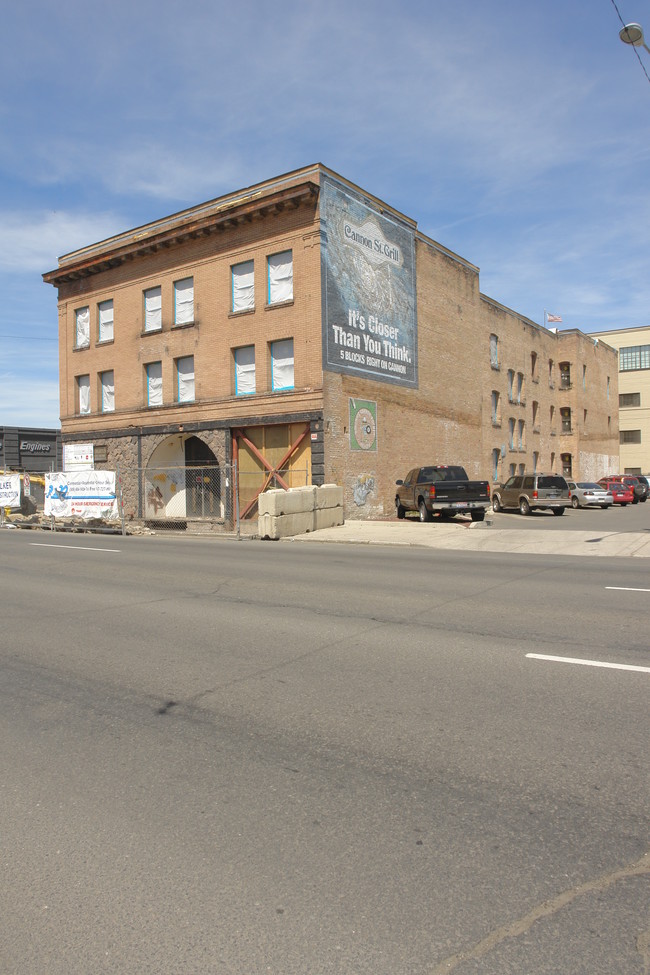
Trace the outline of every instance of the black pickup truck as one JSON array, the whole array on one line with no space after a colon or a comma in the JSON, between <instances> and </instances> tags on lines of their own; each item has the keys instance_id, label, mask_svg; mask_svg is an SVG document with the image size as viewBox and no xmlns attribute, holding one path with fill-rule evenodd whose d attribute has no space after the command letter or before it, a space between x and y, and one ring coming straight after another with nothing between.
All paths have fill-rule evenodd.
<instances>
[{"instance_id":1,"label":"black pickup truck","mask_svg":"<svg viewBox=\"0 0 650 975\"><path fill-rule=\"evenodd\" d=\"M456 514L469 512L473 521L484 521L485 513L490 504L490 486L488 481L470 481L464 468L457 466L432 465L411 470L404 480L396 480L397 489L395 500L397 517L403 519L407 511L418 511L420 521L430 521L434 513L439 514L441 518L452 517Z\"/></svg>"}]
</instances>

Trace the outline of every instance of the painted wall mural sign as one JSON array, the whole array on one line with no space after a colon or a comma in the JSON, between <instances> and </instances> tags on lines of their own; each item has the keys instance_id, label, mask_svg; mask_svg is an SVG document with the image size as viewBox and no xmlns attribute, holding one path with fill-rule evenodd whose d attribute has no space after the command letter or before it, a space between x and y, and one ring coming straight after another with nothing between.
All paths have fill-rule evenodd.
<instances>
[{"instance_id":1,"label":"painted wall mural sign","mask_svg":"<svg viewBox=\"0 0 650 975\"><path fill-rule=\"evenodd\" d=\"M354 451L377 451L377 402L349 398L349 412L350 420L349 425L350 449Z\"/></svg>"},{"instance_id":2,"label":"painted wall mural sign","mask_svg":"<svg viewBox=\"0 0 650 975\"><path fill-rule=\"evenodd\" d=\"M369 200L330 177L323 176L320 203L322 235L321 255L323 306L323 369L413 387L418 386L415 256L415 236L412 227L394 217L379 213Z\"/></svg>"}]
</instances>

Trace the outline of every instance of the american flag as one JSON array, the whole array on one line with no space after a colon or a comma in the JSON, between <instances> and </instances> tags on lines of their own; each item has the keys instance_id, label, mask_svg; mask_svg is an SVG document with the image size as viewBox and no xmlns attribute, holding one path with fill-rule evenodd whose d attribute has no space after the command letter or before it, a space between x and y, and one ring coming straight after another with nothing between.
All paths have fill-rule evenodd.
<instances>
[{"instance_id":1,"label":"american flag","mask_svg":"<svg viewBox=\"0 0 650 975\"><path fill-rule=\"evenodd\" d=\"M551 314L547 314L547 322L560 323L562 322L562 318L560 316Z\"/></svg>"}]
</instances>

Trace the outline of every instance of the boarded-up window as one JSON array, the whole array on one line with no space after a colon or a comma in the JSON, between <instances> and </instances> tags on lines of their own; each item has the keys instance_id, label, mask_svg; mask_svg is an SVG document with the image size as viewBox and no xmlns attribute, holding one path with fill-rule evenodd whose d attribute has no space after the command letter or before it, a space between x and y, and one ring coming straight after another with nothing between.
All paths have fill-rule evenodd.
<instances>
[{"instance_id":1,"label":"boarded-up window","mask_svg":"<svg viewBox=\"0 0 650 975\"><path fill-rule=\"evenodd\" d=\"M288 339L271 343L272 383L272 390L290 389L294 388L294 352L293 339Z\"/></svg>"},{"instance_id":2,"label":"boarded-up window","mask_svg":"<svg viewBox=\"0 0 650 975\"><path fill-rule=\"evenodd\" d=\"M75 344L77 348L84 348L89 346L90 342L90 312L88 306L75 310Z\"/></svg>"},{"instance_id":3,"label":"boarded-up window","mask_svg":"<svg viewBox=\"0 0 650 975\"><path fill-rule=\"evenodd\" d=\"M100 342L107 341L112 341L114 337L114 315L113 300L108 300L98 304L98 339Z\"/></svg>"},{"instance_id":4,"label":"boarded-up window","mask_svg":"<svg viewBox=\"0 0 650 975\"><path fill-rule=\"evenodd\" d=\"M194 319L194 284L192 276L174 283L174 323L178 325L193 323Z\"/></svg>"},{"instance_id":5,"label":"boarded-up window","mask_svg":"<svg viewBox=\"0 0 650 975\"><path fill-rule=\"evenodd\" d=\"M255 298L254 289L254 262L251 260L232 266L232 311L236 312L254 309Z\"/></svg>"},{"instance_id":6,"label":"boarded-up window","mask_svg":"<svg viewBox=\"0 0 650 975\"><path fill-rule=\"evenodd\" d=\"M77 377L77 410L79 414L88 414L90 411L90 375L82 375Z\"/></svg>"},{"instance_id":7,"label":"boarded-up window","mask_svg":"<svg viewBox=\"0 0 650 975\"><path fill-rule=\"evenodd\" d=\"M268 257L268 303L273 304L293 300L293 264L292 251L288 250Z\"/></svg>"},{"instance_id":8,"label":"boarded-up window","mask_svg":"<svg viewBox=\"0 0 650 975\"><path fill-rule=\"evenodd\" d=\"M250 346L242 347L234 350L235 372L235 395L249 395L255 393L255 346Z\"/></svg>"},{"instance_id":9,"label":"boarded-up window","mask_svg":"<svg viewBox=\"0 0 650 975\"><path fill-rule=\"evenodd\" d=\"M148 407L160 406L163 404L162 385L162 361L146 364L147 402Z\"/></svg>"},{"instance_id":10,"label":"boarded-up window","mask_svg":"<svg viewBox=\"0 0 650 975\"><path fill-rule=\"evenodd\" d=\"M101 404L102 412L114 412L115 406L114 373L113 369L100 373L101 391Z\"/></svg>"},{"instance_id":11,"label":"boarded-up window","mask_svg":"<svg viewBox=\"0 0 650 975\"><path fill-rule=\"evenodd\" d=\"M194 356L187 356L177 359L177 396L178 402L190 402L194 401L195 397Z\"/></svg>"},{"instance_id":12,"label":"boarded-up window","mask_svg":"<svg viewBox=\"0 0 650 975\"><path fill-rule=\"evenodd\" d=\"M161 287L156 287L144 291L145 319L145 324L144 331L146 332L158 330L162 328L162 306Z\"/></svg>"}]
</instances>

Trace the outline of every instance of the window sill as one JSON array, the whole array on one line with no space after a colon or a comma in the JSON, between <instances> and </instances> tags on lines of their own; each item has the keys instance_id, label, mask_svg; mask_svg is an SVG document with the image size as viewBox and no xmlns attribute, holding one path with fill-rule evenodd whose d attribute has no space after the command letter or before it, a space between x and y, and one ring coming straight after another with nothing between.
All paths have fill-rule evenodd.
<instances>
[{"instance_id":1,"label":"window sill","mask_svg":"<svg viewBox=\"0 0 650 975\"><path fill-rule=\"evenodd\" d=\"M180 330L188 328L191 328L195 326L195 320L190 322L180 323L176 323L172 324L171 329L174 330Z\"/></svg>"},{"instance_id":2,"label":"window sill","mask_svg":"<svg viewBox=\"0 0 650 975\"><path fill-rule=\"evenodd\" d=\"M111 339L98 339L96 343L96 347L110 345L114 344L114 338L109 338Z\"/></svg>"},{"instance_id":3,"label":"window sill","mask_svg":"<svg viewBox=\"0 0 650 975\"><path fill-rule=\"evenodd\" d=\"M78 346L74 346L73 348L73 352L77 352L87 350L90 348L90 344L86 344L88 345Z\"/></svg>"},{"instance_id":4,"label":"window sill","mask_svg":"<svg viewBox=\"0 0 650 975\"><path fill-rule=\"evenodd\" d=\"M492 363L491 364L491 369L494 371L498 372L500 371L500 367L498 364Z\"/></svg>"},{"instance_id":5,"label":"window sill","mask_svg":"<svg viewBox=\"0 0 650 975\"><path fill-rule=\"evenodd\" d=\"M501 421L495 420L493 418L492 423L492 427L497 429L501 429L502 425Z\"/></svg>"},{"instance_id":6,"label":"window sill","mask_svg":"<svg viewBox=\"0 0 650 975\"><path fill-rule=\"evenodd\" d=\"M281 302L269 303L264 306L264 310L268 311L279 308L284 308L292 306L294 303L294 298Z\"/></svg>"},{"instance_id":7,"label":"window sill","mask_svg":"<svg viewBox=\"0 0 650 975\"><path fill-rule=\"evenodd\" d=\"M163 330L161 326L155 329L143 330L141 333L141 337L152 335L157 335L161 334Z\"/></svg>"},{"instance_id":8,"label":"window sill","mask_svg":"<svg viewBox=\"0 0 650 975\"><path fill-rule=\"evenodd\" d=\"M233 310L228 313L228 318L237 318L243 316L250 315L255 313L255 306L251 307L242 309L236 311Z\"/></svg>"}]
</instances>

